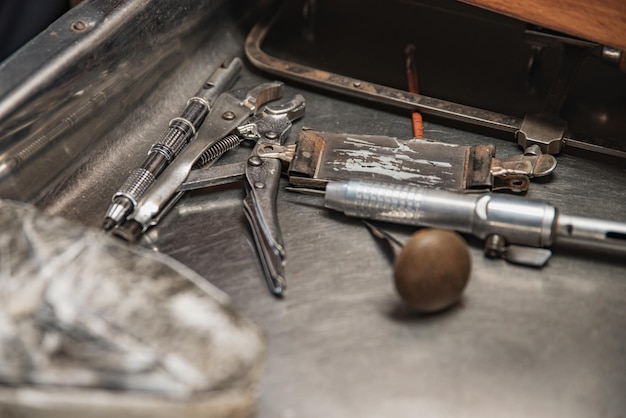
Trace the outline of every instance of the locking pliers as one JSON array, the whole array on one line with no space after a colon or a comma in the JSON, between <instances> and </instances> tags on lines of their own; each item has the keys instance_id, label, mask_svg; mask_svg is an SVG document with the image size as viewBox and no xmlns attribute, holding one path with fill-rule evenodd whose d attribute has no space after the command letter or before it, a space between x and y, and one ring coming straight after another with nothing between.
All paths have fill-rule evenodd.
<instances>
[{"instance_id":1,"label":"locking pliers","mask_svg":"<svg viewBox=\"0 0 626 418\"><path fill-rule=\"evenodd\" d=\"M233 182L244 179L246 194L243 201L244 210L252 231L256 247L270 292L278 296L282 296L286 287L285 273L286 253L278 220L276 202L282 168L281 161L290 162L295 150L295 145L285 146L285 141L291 129L293 121L303 116L305 109L305 101L303 96L297 94L290 102L277 106L267 106L262 113L237 129L238 134L245 139L257 142L246 162L227 164L207 169L193 170L187 179L179 188L181 192Z\"/></svg>"},{"instance_id":2,"label":"locking pliers","mask_svg":"<svg viewBox=\"0 0 626 418\"><path fill-rule=\"evenodd\" d=\"M285 251L276 211L276 200L282 168L281 160L291 161L295 146L284 146L284 142L289 133L293 121L303 116L305 107L304 98L298 94L290 102L275 106L266 106L261 113L257 111L267 103L282 96L283 83L279 82L262 83L248 91L242 89L221 94L216 101L204 124L205 132L180 153L138 202L134 211L123 225L113 230L113 234L129 241L136 241L140 234L158 223L165 213L175 204L185 191L210 186L204 179L215 177L213 172L217 167L208 167L226 151L244 140L257 141L247 162L219 167L221 170L230 169L233 174L225 183L245 178L246 195L243 202L244 210L252 230L257 250L270 291L276 295L282 295L286 285L284 272L285 260Z\"/></svg>"},{"instance_id":3,"label":"locking pliers","mask_svg":"<svg viewBox=\"0 0 626 418\"><path fill-rule=\"evenodd\" d=\"M270 291L277 295L282 295L286 286L284 274L284 268L286 261L286 254L278 220L276 202L282 167L281 159L288 162L293 157L295 146L288 147L283 145L292 125L292 121L303 116L305 107L304 98L300 95L296 95L292 101L277 108L271 108L267 107L259 119L251 123L249 133L257 142L244 168L246 193L243 203L246 216L251 226L256 245Z\"/></svg>"},{"instance_id":4,"label":"locking pliers","mask_svg":"<svg viewBox=\"0 0 626 418\"><path fill-rule=\"evenodd\" d=\"M162 215L179 199L182 194L178 189L185 181L196 164L200 160L224 139L234 132L238 127L247 122L267 102L278 99L282 96L283 82L270 82L261 84L251 89L240 89L229 92L223 93L217 98L210 113L204 123L202 135L188 145L170 164L153 184L149 187L123 225L113 230L113 234L129 241L136 241L138 237L150 227L156 224Z\"/></svg>"}]
</instances>

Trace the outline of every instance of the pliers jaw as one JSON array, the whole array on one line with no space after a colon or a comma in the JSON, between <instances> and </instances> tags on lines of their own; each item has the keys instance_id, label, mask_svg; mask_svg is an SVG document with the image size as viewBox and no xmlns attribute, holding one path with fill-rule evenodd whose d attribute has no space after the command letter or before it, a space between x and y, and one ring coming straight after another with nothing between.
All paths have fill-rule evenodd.
<instances>
[{"instance_id":1,"label":"pliers jaw","mask_svg":"<svg viewBox=\"0 0 626 418\"><path fill-rule=\"evenodd\" d=\"M303 116L305 107L304 97L296 95L292 101L276 107L268 107L250 123L239 128L242 136L258 141L245 165L245 179L246 195L243 202L244 211L250 225L269 289L275 296L282 296L286 288L285 272L286 254L277 215L276 203L283 161L289 161L293 155L293 148L284 146L284 142L290 131L294 120Z\"/></svg>"}]
</instances>

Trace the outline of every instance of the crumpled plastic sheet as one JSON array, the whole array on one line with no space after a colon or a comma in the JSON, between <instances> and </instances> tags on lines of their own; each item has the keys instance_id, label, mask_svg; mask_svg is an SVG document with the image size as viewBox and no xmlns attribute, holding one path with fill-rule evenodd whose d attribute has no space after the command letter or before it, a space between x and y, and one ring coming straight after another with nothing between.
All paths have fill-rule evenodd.
<instances>
[{"instance_id":1,"label":"crumpled plastic sheet","mask_svg":"<svg viewBox=\"0 0 626 418\"><path fill-rule=\"evenodd\" d=\"M265 347L263 336L251 322L233 309L228 297L194 272L167 256L122 242L102 232L46 215L29 205L10 201L0 201L0 385L0 413L11 410L28 411L34 398L41 413L41 402L47 403L49 414L31 416L56 416L52 412L65 413L86 410L112 416L113 411L121 417L128 411L151 411L150 416L198 415L207 416L246 416L253 408ZM231 407L220 408L220 399L227 399L226 403ZM193 413L184 409L195 405ZM37 397L23 395L37 393Z\"/></svg>"}]
</instances>

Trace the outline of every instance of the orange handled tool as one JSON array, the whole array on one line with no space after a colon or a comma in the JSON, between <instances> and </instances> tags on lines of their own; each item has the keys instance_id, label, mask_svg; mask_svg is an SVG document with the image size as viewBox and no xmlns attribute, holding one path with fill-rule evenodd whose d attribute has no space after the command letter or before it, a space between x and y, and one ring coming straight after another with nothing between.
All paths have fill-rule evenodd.
<instances>
[{"instance_id":1,"label":"orange handled tool","mask_svg":"<svg viewBox=\"0 0 626 418\"><path fill-rule=\"evenodd\" d=\"M408 90L412 93L418 94L417 67L415 57L415 47L413 44L409 44L405 49L406 59L406 67L408 82ZM413 111L412 114L413 134L415 138L423 138L423 123L421 114L417 111Z\"/></svg>"}]
</instances>

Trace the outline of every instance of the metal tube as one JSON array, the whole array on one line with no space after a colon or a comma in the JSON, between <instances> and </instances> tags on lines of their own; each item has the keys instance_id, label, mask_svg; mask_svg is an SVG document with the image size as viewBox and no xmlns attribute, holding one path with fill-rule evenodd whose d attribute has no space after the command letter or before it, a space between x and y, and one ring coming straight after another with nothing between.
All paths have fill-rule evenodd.
<instances>
[{"instance_id":1,"label":"metal tube","mask_svg":"<svg viewBox=\"0 0 626 418\"><path fill-rule=\"evenodd\" d=\"M556 242L580 246L591 246L606 250L622 250L626 249L626 224L617 222L576 216L560 215L557 220L556 237Z\"/></svg>"},{"instance_id":2,"label":"metal tube","mask_svg":"<svg viewBox=\"0 0 626 418\"><path fill-rule=\"evenodd\" d=\"M403 224L441 228L471 234L479 238L484 239L491 235L498 235L504 238L506 243L537 247L546 247L552 244L556 213L556 208L539 201L492 194L462 194L441 190L423 188L407 185L376 183L361 181L349 181L345 182L332 182L327 185L325 203L328 208L341 211L350 216L379 220Z\"/></svg>"}]
</instances>

